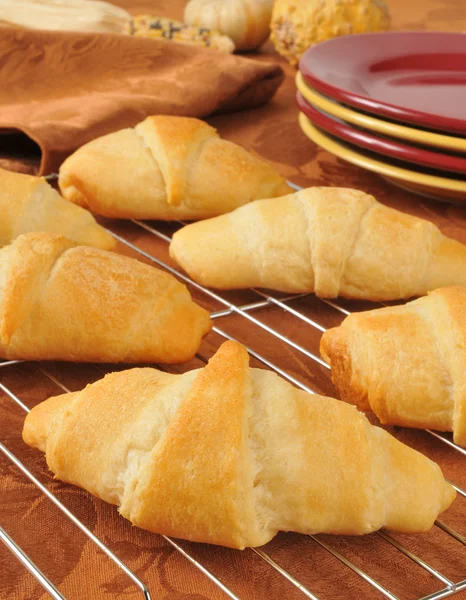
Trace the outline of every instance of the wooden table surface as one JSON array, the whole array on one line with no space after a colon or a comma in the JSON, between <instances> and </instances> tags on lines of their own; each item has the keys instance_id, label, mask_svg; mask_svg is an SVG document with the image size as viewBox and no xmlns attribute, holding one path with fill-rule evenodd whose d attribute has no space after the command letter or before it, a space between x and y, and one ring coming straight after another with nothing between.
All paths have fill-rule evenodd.
<instances>
[{"instance_id":1,"label":"wooden table surface","mask_svg":"<svg viewBox=\"0 0 466 600\"><path fill-rule=\"evenodd\" d=\"M286 79L273 101L259 109L209 119L223 137L239 143L274 164L291 181L303 186L326 185L354 187L375 195L383 203L436 222L445 234L466 243L466 209L455 206L427 201L391 187L375 175L337 159L312 144L299 130L294 99L294 69L285 64L267 43L258 55L261 60L279 61L286 70ZM67 599L138 600L144 597L133 581L63 515L9 459L0 453L0 523ZM25 414L8 393L0 391L0 441L66 506L147 584L152 598L189 599L227 598L222 590L165 539L135 528L118 516L116 509L80 490L53 480L46 467L43 455L23 445L20 434ZM331 554L325 544L340 554L402 600L424 598L446 586L377 534L360 538L317 536L316 540L295 534L281 534L263 550L319 599L367 600L385 596ZM175 373L203 365L227 335L234 337L305 386L325 395L335 395L327 369L263 328L264 324L317 356L320 332L271 301L250 313L263 327L232 311L214 321L217 329L206 337L197 356L191 363L170 368ZM252 550L236 551L206 545L175 542L227 586L236 597L247 600L312 598L309 592L300 590ZM60 391L59 383L74 391L112 370L112 366L22 363L0 369L0 382L29 407ZM466 0L390 0L394 28L466 31ZM436 526L429 533L412 536L393 534L393 538L455 583L466 579L466 553L463 545ZM427 433L396 428L391 431L404 442L419 449L440 464L447 478L466 490L465 456ZM49 596L4 546L0 545L0 600L43 600ZM112 223L108 226L136 248L170 265L165 241L132 223ZM288 306L326 327L340 323L343 314L311 295L286 301ZM190 285L195 300L212 311L224 310L227 302L241 307L264 299L258 292L221 293L216 299ZM135 14L143 12L181 18L183 3L167 0L158 2L118 1ZM464 536L466 532L466 498L460 497L441 520ZM123 242L117 250L150 263L154 262ZM177 226L154 224L155 228L169 236ZM355 311L370 305L341 303ZM252 365L264 367L260 360L251 357ZM466 589L454 597L466 599Z\"/></svg>"}]
</instances>

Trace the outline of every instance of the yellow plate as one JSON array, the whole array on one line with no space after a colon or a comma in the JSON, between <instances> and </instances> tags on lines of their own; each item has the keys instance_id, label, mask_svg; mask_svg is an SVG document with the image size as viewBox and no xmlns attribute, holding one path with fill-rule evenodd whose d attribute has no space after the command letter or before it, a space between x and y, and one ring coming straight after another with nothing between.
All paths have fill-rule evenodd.
<instances>
[{"instance_id":1,"label":"yellow plate","mask_svg":"<svg viewBox=\"0 0 466 600\"><path fill-rule=\"evenodd\" d=\"M466 152L466 139L435 133L397 124L370 116L356 111L346 107L333 101L312 89L304 80L299 71L296 76L296 85L298 89L307 101L314 106L330 115L352 124L389 136L428 146L438 147L455 151Z\"/></svg>"},{"instance_id":2,"label":"yellow plate","mask_svg":"<svg viewBox=\"0 0 466 600\"><path fill-rule=\"evenodd\" d=\"M299 113L299 124L306 135L315 143L336 156L351 163L394 180L400 186L425 196L437 199L444 199L460 201L466 201L466 182L439 176L426 174L385 163L381 161L354 150L351 146L337 141L323 132L313 125L306 115Z\"/></svg>"}]
</instances>

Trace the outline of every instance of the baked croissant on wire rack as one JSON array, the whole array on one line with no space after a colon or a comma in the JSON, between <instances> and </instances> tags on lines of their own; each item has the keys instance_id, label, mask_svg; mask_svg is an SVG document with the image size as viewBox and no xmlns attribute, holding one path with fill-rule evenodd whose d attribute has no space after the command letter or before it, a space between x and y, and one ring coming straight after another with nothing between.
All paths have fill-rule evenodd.
<instances>
[{"instance_id":1,"label":"baked croissant on wire rack","mask_svg":"<svg viewBox=\"0 0 466 600\"><path fill-rule=\"evenodd\" d=\"M109 250L115 246L115 239L99 225L88 211L65 200L48 184L44 178L11 172L0 168L0 247L12 242L15 238L24 233L46 231L64 235L75 242L80 244L98 247Z\"/></svg>"},{"instance_id":2,"label":"baked croissant on wire rack","mask_svg":"<svg viewBox=\"0 0 466 600\"><path fill-rule=\"evenodd\" d=\"M365 534L383 527L404 532L428 531L439 514L452 503L456 492L444 479L439 467L420 453L402 444L382 429L371 425L364 415L346 403L301 392L270 371L249 368L246 348L235 342L225 342L206 367L176 376L153 369L133 369L112 374L80 391L52 398L32 409L24 423L23 440L45 452L48 466L59 479L79 486L106 501L118 505L121 514L136 525L157 533L237 548L264 545L281 530L309 533Z\"/></svg>"},{"instance_id":3,"label":"baked croissant on wire rack","mask_svg":"<svg viewBox=\"0 0 466 600\"><path fill-rule=\"evenodd\" d=\"M208 312L193 302L187 289L170 275L133 259L99 249L75 245L64 237L46 233L32 233L19 236L14 243L0 250L0 357L9 359L64 360L84 362L183 362L191 359L199 347L202 336L210 330L211 324Z\"/></svg>"},{"instance_id":4,"label":"baked croissant on wire rack","mask_svg":"<svg viewBox=\"0 0 466 600\"><path fill-rule=\"evenodd\" d=\"M362 409L373 411L383 423L453 432L454 442L466 448L466 287L452 287L436 290L427 296L404 305L350 314L339 327L328 330L321 339L321 353L331 366L332 378L342 399L355 404Z\"/></svg>"},{"instance_id":5,"label":"baked croissant on wire rack","mask_svg":"<svg viewBox=\"0 0 466 600\"><path fill-rule=\"evenodd\" d=\"M234 143L221 139L214 128L199 119L173 116L153 116L140 123L134 128L124 129L91 141L65 160L59 171L59 188L66 199L107 217L156 219L165 220L188 219L196 220L222 214L257 199L283 195L292 191L283 178L268 164Z\"/></svg>"},{"instance_id":6,"label":"baked croissant on wire rack","mask_svg":"<svg viewBox=\"0 0 466 600\"><path fill-rule=\"evenodd\" d=\"M174 234L169 254L194 280L203 285L220 289L263 287L291 293L312 292L323 298L343 297L372 300L393 300L422 295L435 288L450 285L466 285L466 246L444 236L434 224L387 207L379 203L371 196L356 190L341 188L307 188L281 198L262 200L240 208L230 214L186 226Z\"/></svg>"}]
</instances>

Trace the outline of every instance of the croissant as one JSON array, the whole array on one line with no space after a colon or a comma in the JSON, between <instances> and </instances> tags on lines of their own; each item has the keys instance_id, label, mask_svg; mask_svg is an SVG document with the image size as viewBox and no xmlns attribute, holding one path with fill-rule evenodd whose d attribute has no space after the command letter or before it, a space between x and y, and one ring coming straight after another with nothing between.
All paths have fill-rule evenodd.
<instances>
[{"instance_id":1,"label":"croissant","mask_svg":"<svg viewBox=\"0 0 466 600\"><path fill-rule=\"evenodd\" d=\"M371 300L391 300L421 295L432 289L449 285L466 285L466 246L444 236L434 224L384 206L365 193L350 189L324 187L306 189L281 198L264 200L240 208L230 214L186 226L174 234L170 249L171 257L197 282L213 288L228 289L263 287L290 293L315 292L318 297L331 298L339 296Z\"/></svg>"},{"instance_id":2,"label":"croissant","mask_svg":"<svg viewBox=\"0 0 466 600\"><path fill-rule=\"evenodd\" d=\"M96 213L109 217L171 220L182 219L201 219L222 214L257 199L278 196L288 193L292 190L272 167L234 143L220 139L215 129L198 119L172 116L152 116L130 129L124 129L89 142L64 161L59 173L59 187L65 198Z\"/></svg>"},{"instance_id":3,"label":"croissant","mask_svg":"<svg viewBox=\"0 0 466 600\"><path fill-rule=\"evenodd\" d=\"M10 243L21 234L31 232L47 231L61 234L80 244L94 246L110 250L115 246L114 238L101 227L96 222L92 215L87 211L66 201L42 178L11 172L0 168L0 247Z\"/></svg>"},{"instance_id":4,"label":"croissant","mask_svg":"<svg viewBox=\"0 0 466 600\"><path fill-rule=\"evenodd\" d=\"M328 330L321 339L321 353L331 368L332 378L342 399L352 403L364 410L374 412L383 423L453 432L455 443L466 447L466 287L451 287L436 290L427 296L404 305L351 314L339 327Z\"/></svg>"},{"instance_id":5,"label":"croissant","mask_svg":"<svg viewBox=\"0 0 466 600\"><path fill-rule=\"evenodd\" d=\"M120 513L135 525L157 533L237 548L264 545L281 529L304 533L364 534L384 527L404 532L420 532L429 529L438 515L452 503L456 492L445 481L438 465L370 423L363 414L345 403L299 391L270 371L249 368L247 351L239 344L227 341L204 369L174 375L147 368L114 373L78 392L54 397L33 408L25 419L23 441L46 452L47 464L60 480L80 486L107 502L120 506Z\"/></svg>"},{"instance_id":6,"label":"croissant","mask_svg":"<svg viewBox=\"0 0 466 600\"><path fill-rule=\"evenodd\" d=\"M193 303L187 288L170 275L133 259L95 248L76 246L64 237L48 233L30 233L18 237L14 243L0 250L0 357L10 359L89 361L102 362L181 362L191 359L197 350L202 337L211 327L208 312Z\"/></svg>"}]
</instances>

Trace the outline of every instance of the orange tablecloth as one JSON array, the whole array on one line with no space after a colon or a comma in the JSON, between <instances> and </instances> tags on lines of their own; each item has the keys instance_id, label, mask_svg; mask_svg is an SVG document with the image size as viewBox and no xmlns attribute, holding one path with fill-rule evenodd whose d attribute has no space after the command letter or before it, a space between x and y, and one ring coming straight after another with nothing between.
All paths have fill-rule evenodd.
<instances>
[{"instance_id":1,"label":"orange tablecloth","mask_svg":"<svg viewBox=\"0 0 466 600\"><path fill-rule=\"evenodd\" d=\"M375 175L334 158L308 141L298 127L294 102L294 70L277 57L269 43L260 52L261 61L279 60L288 75L273 102L258 109L210 119L224 137L239 143L273 163L289 180L305 186L328 184L355 187L374 194L380 201L407 212L428 218L438 224L443 232L466 243L466 209L426 201L391 187ZM15 466L0 454L0 523L68 599L138 600L144 597L131 580L66 519ZM18 456L28 468L148 585L153 598L182 599L225 598L223 592L164 539L137 529L118 516L116 509L75 488L52 480L41 454L23 445L20 435L24 412L0 391L0 441ZM294 534L281 534L264 550L320 598L328 600L371 600L382 596L313 540ZM362 538L318 536L321 541L329 544L400 598L414 600L445 587L376 534ZM180 541L180 545L225 583L238 597L248 600L304 598L301 592L251 550L241 552ZM240 316L230 315L216 320L216 325L320 393L335 394L325 369ZM72 390L79 389L86 383L101 377L101 372L89 365L50 364L42 365L27 363L0 369L0 381L30 407L61 390L40 368L44 369ZM466 31L466 3L462 0L389 0L396 28ZM431 532L417 536L395 535L396 540L456 582L466 578L465 548L436 527ZM466 489L465 457L424 432L395 429L396 436L439 462L447 478ZM49 596L0 543L0 600L44 600ZM319 332L271 305L254 313L256 317L312 352L318 353ZM110 226L138 247L167 262L167 244L128 222ZM329 327L340 322L341 315L311 296L293 302L291 306ZM158 2L121 0L117 3L136 13L146 12L180 18L183 3L167 0ZM466 500L460 497L442 520L465 536L466 532ZM180 371L203 365L223 339L215 332L206 337L198 359L172 369ZM221 295L226 299L243 305L261 298L251 292ZM221 303L193 290L195 300L214 311L224 308ZM138 254L120 243L119 250L134 257Z\"/></svg>"}]
</instances>

